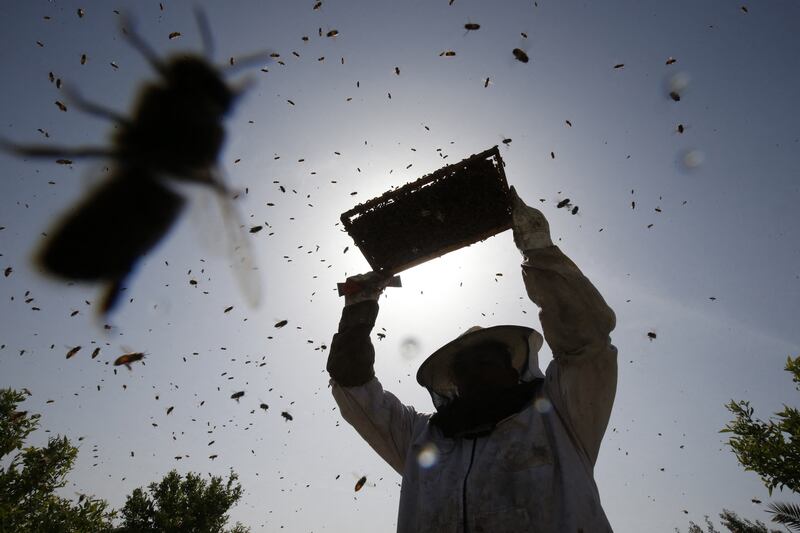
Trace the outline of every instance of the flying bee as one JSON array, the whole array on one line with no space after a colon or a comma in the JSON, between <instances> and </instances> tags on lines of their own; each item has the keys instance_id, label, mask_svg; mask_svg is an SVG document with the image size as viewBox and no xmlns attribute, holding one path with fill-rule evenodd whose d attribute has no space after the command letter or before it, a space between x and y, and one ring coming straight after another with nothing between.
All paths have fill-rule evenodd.
<instances>
[{"instance_id":1,"label":"flying bee","mask_svg":"<svg viewBox=\"0 0 800 533\"><path fill-rule=\"evenodd\" d=\"M128 370L132 370L131 364L135 362L143 360L146 355L142 352L129 352L120 356L114 361L113 365L118 366L125 365Z\"/></svg>"},{"instance_id":2,"label":"flying bee","mask_svg":"<svg viewBox=\"0 0 800 533\"><path fill-rule=\"evenodd\" d=\"M364 486L367 480L367 476L362 476L356 483L354 487L354 491L357 492Z\"/></svg>"},{"instance_id":3,"label":"flying bee","mask_svg":"<svg viewBox=\"0 0 800 533\"><path fill-rule=\"evenodd\" d=\"M475 31L479 29L480 29L480 24L474 23L467 23L463 26L467 32L471 31Z\"/></svg>"},{"instance_id":4,"label":"flying bee","mask_svg":"<svg viewBox=\"0 0 800 533\"><path fill-rule=\"evenodd\" d=\"M177 220L186 200L175 187L179 182L201 185L215 192L220 202L235 274L250 304L258 302L259 286L248 244L232 204L232 193L223 182L218 166L219 156L225 137L222 121L247 86L229 86L223 77L225 67L216 67L203 57L190 54L180 54L164 59L159 58L128 23L123 22L122 32L131 45L143 55L160 76L158 80L143 85L130 117L87 101L71 92L71 104L86 113L108 119L116 124L110 146L62 147L16 145L0 139L0 147L23 156L63 158L108 157L114 162L109 178L97 186L56 225L35 255L35 261L48 273L71 280L104 283L105 289L98 310L105 315L114 308L127 279L140 259L160 241ZM196 14L206 56L210 55L213 46L207 21L199 10ZM265 54L255 54L237 62L237 68L244 63L268 61ZM56 102L58 108L66 112L66 104Z\"/></svg>"},{"instance_id":5,"label":"flying bee","mask_svg":"<svg viewBox=\"0 0 800 533\"><path fill-rule=\"evenodd\" d=\"M529 58L527 54L523 49L519 48L513 48L512 52L515 58L519 61L523 63L527 63L529 62Z\"/></svg>"},{"instance_id":6,"label":"flying bee","mask_svg":"<svg viewBox=\"0 0 800 533\"><path fill-rule=\"evenodd\" d=\"M354 487L354 491L357 492L361 490L364 486L377 487L376 483L372 482L367 483L367 476L363 475L359 477L359 474L355 472L352 472L353 479L357 480Z\"/></svg>"},{"instance_id":7,"label":"flying bee","mask_svg":"<svg viewBox=\"0 0 800 533\"><path fill-rule=\"evenodd\" d=\"M66 353L66 359L69 359L74 356L77 352L81 350L81 346L76 346L72 348Z\"/></svg>"}]
</instances>

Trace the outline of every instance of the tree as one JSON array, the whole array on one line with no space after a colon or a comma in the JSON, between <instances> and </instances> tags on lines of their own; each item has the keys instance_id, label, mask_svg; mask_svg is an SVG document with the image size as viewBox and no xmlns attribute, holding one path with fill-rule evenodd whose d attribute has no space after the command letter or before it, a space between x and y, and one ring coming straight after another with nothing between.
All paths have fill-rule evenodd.
<instances>
[{"instance_id":1,"label":"tree","mask_svg":"<svg viewBox=\"0 0 800 533\"><path fill-rule=\"evenodd\" d=\"M31 446L22 448L26 438L39 427L39 415L17 410L18 405L25 400L25 393L10 389L0 389L0 461L16 451L6 468L0 468L0 531L27 532L31 531L96 532L111 531L114 512L109 510L106 501L81 494L77 503L57 495L55 491L66 485L66 476L73 467L78 451L65 436L49 437L47 446L39 448Z\"/></svg>"},{"instance_id":2,"label":"tree","mask_svg":"<svg viewBox=\"0 0 800 533\"><path fill-rule=\"evenodd\" d=\"M782 489L785 487L796 493L800 492L800 410L786 406L767 422L753 418L754 410L747 401L732 401L725 406L737 417L722 430L723 433L733 433L728 443L740 463L746 470L755 472L760 475L770 494L775 487ZM800 392L800 355L794 359L788 357L785 370L792 373L796 389Z\"/></svg>"},{"instance_id":3,"label":"tree","mask_svg":"<svg viewBox=\"0 0 800 533\"><path fill-rule=\"evenodd\" d=\"M772 513L774 522L783 524L790 528L797 530L800 530L800 506L794 505L787 503L771 503L768 507L768 512Z\"/></svg>"},{"instance_id":4,"label":"tree","mask_svg":"<svg viewBox=\"0 0 800 533\"><path fill-rule=\"evenodd\" d=\"M746 470L758 473L770 494L776 486L781 490L785 487L796 493L800 492L800 410L785 405L767 422L753 418L754 410L747 401L732 401L725 406L737 417L720 432L733 434L728 443L740 463ZM800 531L800 507L787 503L771 503L768 508L774 522L783 524L795 531ZM785 370L791 373L796 390L800 391L800 356L793 359L788 356Z\"/></svg>"},{"instance_id":5,"label":"tree","mask_svg":"<svg viewBox=\"0 0 800 533\"><path fill-rule=\"evenodd\" d=\"M722 513L720 513L721 524L733 533L784 533L779 530L771 530L767 528L765 524L757 520L754 523L749 520L740 518L737 514L724 508ZM718 531L707 515L704 517L706 528L705 533L721 533L719 529ZM689 525L688 533L704 533L703 529L690 520Z\"/></svg>"},{"instance_id":6,"label":"tree","mask_svg":"<svg viewBox=\"0 0 800 533\"><path fill-rule=\"evenodd\" d=\"M230 531L224 529L228 517L227 512L241 497L243 492L236 473L231 471L226 482L220 477L213 476L208 482L197 474L189 472L184 479L176 470L172 470L159 482L152 482L146 491L138 487L128 496L121 512L123 521L120 532L171 532L246 533L250 530L237 522Z\"/></svg>"}]
</instances>

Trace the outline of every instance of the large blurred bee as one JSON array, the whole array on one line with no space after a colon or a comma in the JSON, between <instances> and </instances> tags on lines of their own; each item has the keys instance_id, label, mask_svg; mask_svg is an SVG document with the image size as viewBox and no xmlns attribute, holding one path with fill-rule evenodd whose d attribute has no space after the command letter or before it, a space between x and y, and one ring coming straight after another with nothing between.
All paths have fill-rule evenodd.
<instances>
[{"instance_id":1,"label":"large blurred bee","mask_svg":"<svg viewBox=\"0 0 800 533\"><path fill-rule=\"evenodd\" d=\"M236 276L251 304L258 303L259 286L248 245L231 202L232 193L223 182L217 163L225 136L222 121L246 87L231 87L223 79L223 67L216 67L203 57L184 53L161 60L136 32L129 21L123 20L122 32L133 47L140 52L160 75L159 80L145 84L129 118L87 101L72 93L72 104L84 112L112 120L116 125L109 147L54 147L17 145L2 141L2 147L23 156L64 158L69 157L109 157L115 164L108 179L95 188L58 223L35 256L36 262L49 273L72 280L103 282L106 286L99 309L105 315L117 304L125 282L139 260L160 241L176 221L186 200L173 187L179 181L210 187L220 200ZM196 14L206 56L210 56L213 45L207 20L199 10ZM248 60L268 60L263 53Z\"/></svg>"}]
</instances>

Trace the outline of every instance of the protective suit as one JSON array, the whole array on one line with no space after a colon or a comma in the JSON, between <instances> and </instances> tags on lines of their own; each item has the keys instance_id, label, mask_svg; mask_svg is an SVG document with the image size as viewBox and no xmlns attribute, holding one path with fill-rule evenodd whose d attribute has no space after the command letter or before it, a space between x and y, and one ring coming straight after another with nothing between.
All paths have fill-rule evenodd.
<instances>
[{"instance_id":1,"label":"protective suit","mask_svg":"<svg viewBox=\"0 0 800 533\"><path fill-rule=\"evenodd\" d=\"M527 355L517 365L521 383L479 405L461 405L440 369L428 374L423 370L436 367L424 362L417 379L430 390L438 412L434 415L419 413L383 389L372 368L374 352L369 336L378 312L377 300L368 298L347 304L333 340L328 363L333 395L345 420L353 426L369 445L402 476L397 532L405 533L500 533L507 532L588 533L611 532L592 473L612 408L617 382L617 351L608 338L615 325L615 316L596 289L569 258L550 242L547 222L529 220L539 212L522 204L528 211L515 206L515 241L525 257L521 270L528 295L541 309L540 316L544 336L555 358L542 375L537 356L542 337L530 329ZM450 416L450 408L471 416Z\"/></svg>"}]
</instances>

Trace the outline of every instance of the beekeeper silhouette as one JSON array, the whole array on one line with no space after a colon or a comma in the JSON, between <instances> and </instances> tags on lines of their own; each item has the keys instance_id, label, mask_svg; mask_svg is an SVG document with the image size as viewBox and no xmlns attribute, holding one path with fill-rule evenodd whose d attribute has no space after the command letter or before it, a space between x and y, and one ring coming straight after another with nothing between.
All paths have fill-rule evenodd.
<instances>
[{"instance_id":1,"label":"beekeeper silhouette","mask_svg":"<svg viewBox=\"0 0 800 533\"><path fill-rule=\"evenodd\" d=\"M513 240L523 255L522 275L529 298L542 309L539 315L545 338L554 356L543 375L539 367L538 352L543 342L542 335L527 326L504 325L472 328L431 355L420 366L416 380L431 392L436 414L419 413L384 389L373 372L374 350L369 337L378 313L378 300L383 288L373 273L353 277L358 281L372 281L372 288L347 297L338 330L333 338L327 365L334 397L344 417L375 451L402 476L397 532L492 533L514 532L591 533L611 531L592 472L613 405L617 380L617 351L608 337L615 326L615 315L593 285L561 250L552 244L547 220L541 212L525 204L511 187Z\"/></svg>"}]
</instances>

